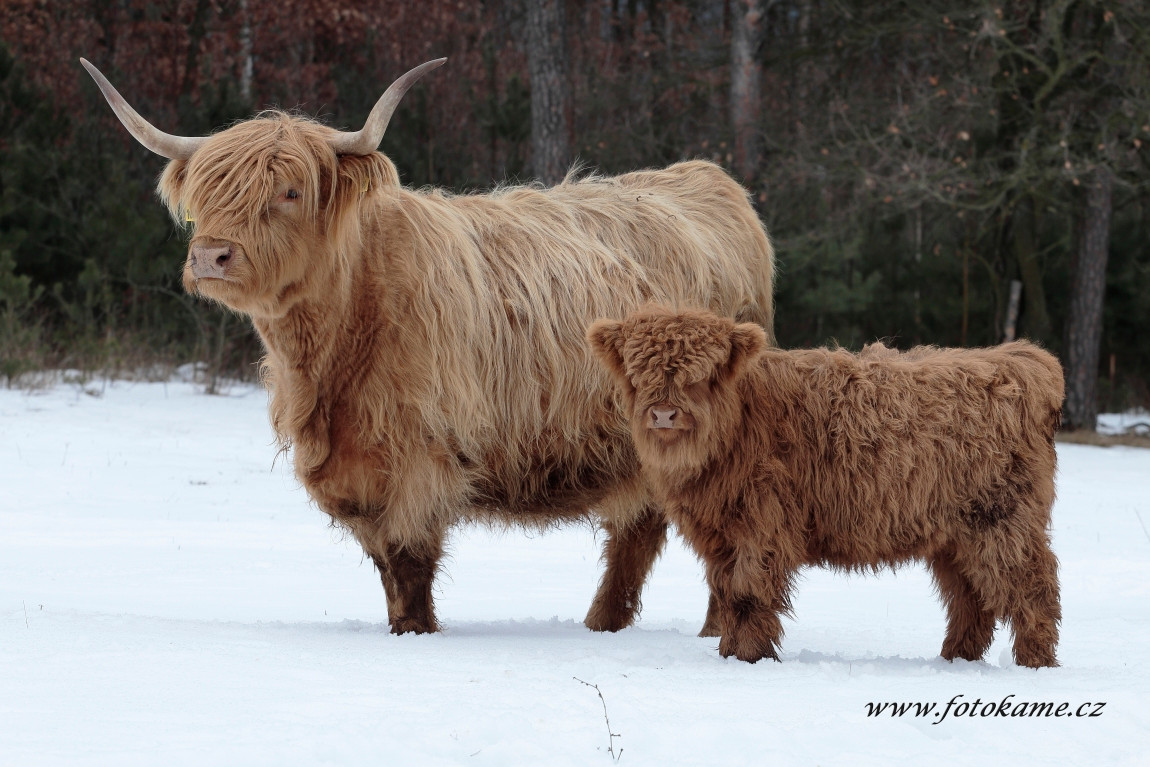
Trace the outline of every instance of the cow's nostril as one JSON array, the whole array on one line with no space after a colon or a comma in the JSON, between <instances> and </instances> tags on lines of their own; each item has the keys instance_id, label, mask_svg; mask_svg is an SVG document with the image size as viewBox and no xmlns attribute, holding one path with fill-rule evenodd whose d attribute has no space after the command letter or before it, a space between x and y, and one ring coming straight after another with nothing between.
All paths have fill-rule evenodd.
<instances>
[{"instance_id":1,"label":"cow's nostril","mask_svg":"<svg viewBox=\"0 0 1150 767\"><path fill-rule=\"evenodd\" d=\"M232 254L230 248L216 258L216 264L220 266L225 265L229 261Z\"/></svg>"}]
</instances>

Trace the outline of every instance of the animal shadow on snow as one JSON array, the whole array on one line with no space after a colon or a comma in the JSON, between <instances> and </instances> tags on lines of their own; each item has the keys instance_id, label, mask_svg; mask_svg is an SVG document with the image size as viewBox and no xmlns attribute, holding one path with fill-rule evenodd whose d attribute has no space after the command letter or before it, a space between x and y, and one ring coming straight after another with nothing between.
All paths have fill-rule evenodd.
<instances>
[{"instance_id":1,"label":"animal shadow on snow","mask_svg":"<svg viewBox=\"0 0 1150 767\"><path fill-rule=\"evenodd\" d=\"M833 654L809 650L794 652L782 654L782 665L799 664L818 666L846 667L848 671L857 670L866 673L887 672L905 676L920 672L977 673L981 675L1002 673L1008 670L983 660L971 661L960 659L949 661L940 656L928 657L914 657L871 655L860 656L837 653Z\"/></svg>"}]
</instances>

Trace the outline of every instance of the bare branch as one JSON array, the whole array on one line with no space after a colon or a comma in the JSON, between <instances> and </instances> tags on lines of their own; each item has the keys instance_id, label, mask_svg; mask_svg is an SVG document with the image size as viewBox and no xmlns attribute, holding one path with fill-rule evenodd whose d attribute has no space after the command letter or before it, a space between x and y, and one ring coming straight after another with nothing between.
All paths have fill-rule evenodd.
<instances>
[{"instance_id":1,"label":"bare branch","mask_svg":"<svg viewBox=\"0 0 1150 767\"><path fill-rule=\"evenodd\" d=\"M592 684L573 676L573 679L588 687L592 687L597 693L603 705L604 717L609 735L609 743L608 752L611 756L614 762L618 762L622 753L622 748L616 753L614 749L614 739L622 735L613 732L609 722L605 700L597 684Z\"/></svg>"}]
</instances>

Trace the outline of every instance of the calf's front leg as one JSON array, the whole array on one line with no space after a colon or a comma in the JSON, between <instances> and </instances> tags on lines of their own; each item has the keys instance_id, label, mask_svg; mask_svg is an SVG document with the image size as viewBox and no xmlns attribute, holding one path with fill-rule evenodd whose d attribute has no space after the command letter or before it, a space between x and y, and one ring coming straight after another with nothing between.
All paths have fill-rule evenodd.
<instances>
[{"instance_id":1,"label":"calf's front leg","mask_svg":"<svg viewBox=\"0 0 1150 767\"><path fill-rule=\"evenodd\" d=\"M783 631L781 616L790 614L792 608L790 595L798 565L785 556L786 546L767 548L749 536L741 536L730 526L702 537L713 545L695 548L706 563L708 580L718 606L718 618L721 634L719 652L724 657L736 656L740 661L755 662L765 657L778 661Z\"/></svg>"},{"instance_id":2,"label":"calf's front leg","mask_svg":"<svg viewBox=\"0 0 1150 767\"><path fill-rule=\"evenodd\" d=\"M753 663L764 658L779 660L779 651L784 632L780 615L789 614L791 608L787 582L778 583L766 577L754 588L736 587L731 566L716 571L711 579L712 588L720 605L721 638L718 651L723 658L733 656L740 660Z\"/></svg>"},{"instance_id":3,"label":"calf's front leg","mask_svg":"<svg viewBox=\"0 0 1150 767\"><path fill-rule=\"evenodd\" d=\"M780 510L768 504L763 513L754 513L755 506L743 504L715 508L697 508L687 504L676 504L669 507L672 518L688 543L704 563L712 597L708 612L708 625L713 620L720 633L719 653L753 663L765 657L777 660L783 632L781 616L791 614L790 593L803 551L792 532L771 521L785 518Z\"/></svg>"}]
</instances>

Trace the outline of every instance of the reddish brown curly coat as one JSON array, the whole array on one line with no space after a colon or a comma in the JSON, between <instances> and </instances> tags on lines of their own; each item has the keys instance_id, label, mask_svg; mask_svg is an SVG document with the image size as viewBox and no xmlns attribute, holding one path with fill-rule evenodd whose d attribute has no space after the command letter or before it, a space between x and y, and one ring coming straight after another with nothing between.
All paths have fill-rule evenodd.
<instances>
[{"instance_id":1,"label":"reddish brown curly coat","mask_svg":"<svg viewBox=\"0 0 1150 767\"><path fill-rule=\"evenodd\" d=\"M1053 436L1059 424L1064 380L1056 358L1025 340L987 349L917 348L905 354L874 345L860 355L825 349L786 351L769 349L761 329L703 312L674 313L654 306L619 321L597 321L588 333L593 348L619 384L643 468L676 525L706 565L710 585L720 605L721 654L750 661L778 657L782 614L789 614L795 576L803 564L862 570L920 560L929 566L947 611L948 626L942 657L979 660L989 646L998 617L1013 624L1015 661L1030 667L1054 666L1060 611L1057 565L1047 532L1054 495L1055 452Z\"/></svg>"}]
</instances>

